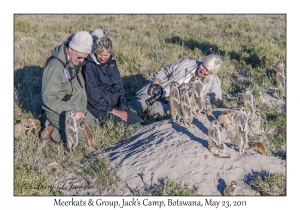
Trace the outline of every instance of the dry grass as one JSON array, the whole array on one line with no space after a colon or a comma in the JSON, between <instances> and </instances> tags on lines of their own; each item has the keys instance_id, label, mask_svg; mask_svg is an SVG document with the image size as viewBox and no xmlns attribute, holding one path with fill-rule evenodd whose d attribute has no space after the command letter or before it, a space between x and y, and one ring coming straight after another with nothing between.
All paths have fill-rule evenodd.
<instances>
[{"instance_id":1,"label":"dry grass","mask_svg":"<svg viewBox=\"0 0 300 210\"><path fill-rule=\"evenodd\" d=\"M250 186L252 187L259 192L260 192L261 195L266 196L286 196L286 176L283 174L273 173L275 174L268 174L265 176L258 176L250 182Z\"/></svg>"}]
</instances>

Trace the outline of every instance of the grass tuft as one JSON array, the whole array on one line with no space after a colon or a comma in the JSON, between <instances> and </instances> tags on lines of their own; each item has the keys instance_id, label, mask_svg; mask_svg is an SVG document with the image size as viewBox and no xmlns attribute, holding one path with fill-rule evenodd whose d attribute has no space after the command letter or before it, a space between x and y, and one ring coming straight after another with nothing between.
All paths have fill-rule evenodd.
<instances>
[{"instance_id":1,"label":"grass tuft","mask_svg":"<svg viewBox=\"0 0 300 210\"><path fill-rule=\"evenodd\" d=\"M160 185L158 185L152 188L152 189L145 192L140 192L140 195L143 196L197 196L198 194L199 189L197 187L191 188L186 187L188 186L183 186L176 181L167 177L160 180Z\"/></svg>"},{"instance_id":2,"label":"grass tuft","mask_svg":"<svg viewBox=\"0 0 300 210\"><path fill-rule=\"evenodd\" d=\"M264 176L259 175L254 178L254 179L250 181L250 186L259 192L260 192L261 195L266 196L285 196L286 194L286 176L283 174L276 173L272 174L268 174Z\"/></svg>"}]
</instances>

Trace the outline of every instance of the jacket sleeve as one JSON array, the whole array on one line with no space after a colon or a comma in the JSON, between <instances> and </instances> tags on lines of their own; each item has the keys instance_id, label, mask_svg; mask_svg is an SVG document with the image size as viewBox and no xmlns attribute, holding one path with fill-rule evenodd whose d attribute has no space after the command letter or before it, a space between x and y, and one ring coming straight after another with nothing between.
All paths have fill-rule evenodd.
<instances>
[{"instance_id":1,"label":"jacket sleeve","mask_svg":"<svg viewBox=\"0 0 300 210\"><path fill-rule=\"evenodd\" d=\"M116 65L117 73L119 78L119 82L118 87L119 87L117 91L119 92L119 102L118 100L119 106L119 110L124 111L128 111L127 100L126 102L125 93L124 85L122 79L122 78L119 71L118 67Z\"/></svg>"},{"instance_id":2,"label":"jacket sleeve","mask_svg":"<svg viewBox=\"0 0 300 210\"><path fill-rule=\"evenodd\" d=\"M183 70L185 68L178 68L184 65L182 64L185 63L191 59L184 59L176 63L174 63L159 70L155 73L153 80L153 82L155 81L159 81L161 83L171 74L174 72Z\"/></svg>"},{"instance_id":3,"label":"jacket sleeve","mask_svg":"<svg viewBox=\"0 0 300 210\"><path fill-rule=\"evenodd\" d=\"M101 91L98 87L97 81L97 77L95 71L97 71L97 67L96 65L91 63L87 63L86 65L85 74L85 78L87 95L88 101L92 107L100 111L105 112L111 111L112 110L108 110L108 102L102 97L103 93L101 93Z\"/></svg>"},{"instance_id":4,"label":"jacket sleeve","mask_svg":"<svg viewBox=\"0 0 300 210\"><path fill-rule=\"evenodd\" d=\"M63 96L67 93L62 93L61 88L62 86L66 85L66 86L70 85L68 80L66 80L63 76L63 72L60 73L59 71L63 71L63 65L60 69L59 66L61 64L50 65L57 61L50 61L46 67L44 68L42 80L42 95L43 101L45 108L50 110L60 115L63 112L69 110L76 111L75 107L71 107L70 104L62 100Z\"/></svg>"},{"instance_id":5,"label":"jacket sleeve","mask_svg":"<svg viewBox=\"0 0 300 210\"><path fill-rule=\"evenodd\" d=\"M209 81L207 85L203 91L204 93L204 95L209 94L211 98L212 101L218 100L222 100L222 95L221 82L218 76L219 75L213 74L211 75L210 76Z\"/></svg>"}]
</instances>

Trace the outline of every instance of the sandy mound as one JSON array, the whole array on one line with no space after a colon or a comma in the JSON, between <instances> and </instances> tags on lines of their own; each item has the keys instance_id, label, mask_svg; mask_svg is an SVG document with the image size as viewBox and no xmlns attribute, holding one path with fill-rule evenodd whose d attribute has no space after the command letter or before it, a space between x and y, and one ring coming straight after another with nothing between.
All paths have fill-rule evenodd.
<instances>
[{"instance_id":1,"label":"sandy mound","mask_svg":"<svg viewBox=\"0 0 300 210\"><path fill-rule=\"evenodd\" d=\"M286 95L285 93L282 99L279 99L275 92L269 91L265 91L263 95L261 95L260 100L263 103L267 104L269 107L278 109L279 110L286 110Z\"/></svg>"},{"instance_id":2,"label":"sandy mound","mask_svg":"<svg viewBox=\"0 0 300 210\"><path fill-rule=\"evenodd\" d=\"M119 185L120 195L135 195L138 189L148 189L160 182L158 180L164 177L168 177L176 180L180 183L190 187L195 186L199 187L199 195L222 195L223 190L232 180L236 180L239 186L238 195L254 195L256 194L247 184L252 176L258 174L279 172L285 174L285 161L272 156L264 156L252 150L247 150L244 155L239 155L234 144L234 140L235 136L234 127L231 126L228 132L222 130L222 137L223 141L227 146L227 153L231 154L232 158L218 158L213 156L207 149L208 143L208 131L212 118L208 118L203 114L194 117L192 126L183 126L173 123L169 120L160 121L143 127L137 131L131 139L120 143L108 149L107 152L110 158L112 168L117 168L117 174L121 179L121 184ZM252 133L259 133L259 120L257 124ZM215 109L213 115L218 116L223 109Z\"/></svg>"}]
</instances>

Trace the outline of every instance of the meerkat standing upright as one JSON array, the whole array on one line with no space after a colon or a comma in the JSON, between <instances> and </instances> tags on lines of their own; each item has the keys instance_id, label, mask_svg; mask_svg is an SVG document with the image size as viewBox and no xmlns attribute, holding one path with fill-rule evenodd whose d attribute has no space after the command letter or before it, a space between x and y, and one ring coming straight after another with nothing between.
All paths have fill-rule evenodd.
<instances>
[{"instance_id":1,"label":"meerkat standing upright","mask_svg":"<svg viewBox=\"0 0 300 210\"><path fill-rule=\"evenodd\" d=\"M191 104L191 100L189 96L189 92L188 87L186 83L182 83L181 87L180 88L180 99L181 111L183 119L184 126L187 122L188 125L192 124L192 113Z\"/></svg>"},{"instance_id":2,"label":"meerkat standing upright","mask_svg":"<svg viewBox=\"0 0 300 210\"><path fill-rule=\"evenodd\" d=\"M67 111L66 113L65 128L66 137L67 143L67 147L70 151L75 149L75 148L78 144L78 129L76 123L75 116L75 112L71 111Z\"/></svg>"},{"instance_id":3,"label":"meerkat standing upright","mask_svg":"<svg viewBox=\"0 0 300 210\"><path fill-rule=\"evenodd\" d=\"M260 142L255 142L257 143L254 143L251 147L246 149L246 150L253 149L256 151L257 151L263 155L268 156L269 154L269 152L266 146L264 146L266 145Z\"/></svg>"},{"instance_id":4,"label":"meerkat standing upright","mask_svg":"<svg viewBox=\"0 0 300 210\"><path fill-rule=\"evenodd\" d=\"M174 122L180 122L180 119L182 115L181 111L180 102L180 96L179 89L178 89L180 85L178 82L174 81L173 81L170 86L170 104L172 120Z\"/></svg>"},{"instance_id":5,"label":"meerkat standing upright","mask_svg":"<svg viewBox=\"0 0 300 210\"><path fill-rule=\"evenodd\" d=\"M237 189L236 191L237 186L237 182L236 181L232 181L231 184L231 185L225 187L224 192L223 191L224 196L236 196L236 193Z\"/></svg>"},{"instance_id":6,"label":"meerkat standing upright","mask_svg":"<svg viewBox=\"0 0 300 210\"><path fill-rule=\"evenodd\" d=\"M232 156L228 155L222 156L219 154L225 154L226 152L226 148L225 144L221 141L221 137L220 132L221 127L218 121L219 120L213 120L211 123L210 128L208 134L209 138L208 145L208 149L215 157L224 158L229 158Z\"/></svg>"},{"instance_id":7,"label":"meerkat standing upright","mask_svg":"<svg viewBox=\"0 0 300 210\"><path fill-rule=\"evenodd\" d=\"M285 64L283 61L278 61L280 62L277 62L275 66L276 74L277 86L280 90L280 88L285 88L285 74L284 70Z\"/></svg>"},{"instance_id":8,"label":"meerkat standing upright","mask_svg":"<svg viewBox=\"0 0 300 210\"><path fill-rule=\"evenodd\" d=\"M94 146L92 147L97 148L94 135L93 133L86 122L82 122L80 125L80 126L84 131L87 138L87 142L89 146Z\"/></svg>"},{"instance_id":9,"label":"meerkat standing upright","mask_svg":"<svg viewBox=\"0 0 300 210\"><path fill-rule=\"evenodd\" d=\"M211 96L207 95L205 96L204 107L205 111L206 109L206 113L208 116L212 116L215 120L217 118L213 115L212 111L212 107L210 101L210 97Z\"/></svg>"},{"instance_id":10,"label":"meerkat standing upright","mask_svg":"<svg viewBox=\"0 0 300 210\"><path fill-rule=\"evenodd\" d=\"M247 116L249 119L253 119L254 112L255 112L254 108L253 99L253 91L249 89L247 89L244 93L243 100L244 98L244 105Z\"/></svg>"},{"instance_id":11,"label":"meerkat standing upright","mask_svg":"<svg viewBox=\"0 0 300 210\"><path fill-rule=\"evenodd\" d=\"M189 86L191 87L192 92L191 99L192 109L192 113L196 115L197 114L201 113L203 110L204 104L203 89L203 85L199 77L193 76L189 82Z\"/></svg>"},{"instance_id":12,"label":"meerkat standing upright","mask_svg":"<svg viewBox=\"0 0 300 210\"><path fill-rule=\"evenodd\" d=\"M248 141L248 118L244 107L241 107L241 108L237 110L236 117L235 116L236 124L236 135L238 150L240 154L244 153L245 148L247 147Z\"/></svg>"},{"instance_id":13,"label":"meerkat standing upright","mask_svg":"<svg viewBox=\"0 0 300 210\"><path fill-rule=\"evenodd\" d=\"M235 111L233 110L225 110L218 116L218 120L221 126L227 130L228 130L229 126L229 124L233 125L235 117Z\"/></svg>"}]
</instances>

